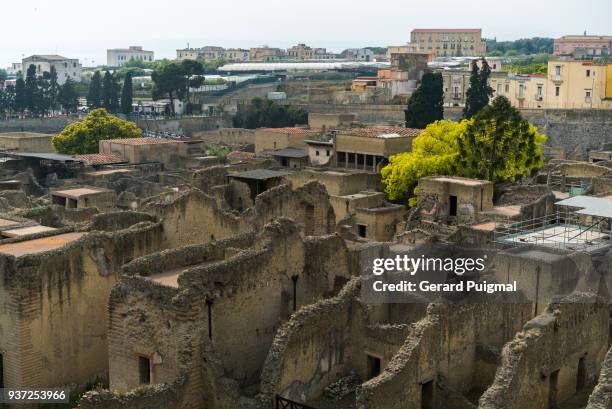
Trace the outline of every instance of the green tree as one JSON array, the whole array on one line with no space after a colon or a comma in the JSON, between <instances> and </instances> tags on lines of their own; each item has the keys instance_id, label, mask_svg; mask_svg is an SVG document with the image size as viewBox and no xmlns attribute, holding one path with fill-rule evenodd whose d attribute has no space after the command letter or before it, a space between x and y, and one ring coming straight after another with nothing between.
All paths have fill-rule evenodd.
<instances>
[{"instance_id":1,"label":"green tree","mask_svg":"<svg viewBox=\"0 0 612 409\"><path fill-rule=\"evenodd\" d=\"M17 112L23 113L27 106L25 86L25 81L21 75L16 79L15 89L15 93L14 110Z\"/></svg>"},{"instance_id":2,"label":"green tree","mask_svg":"<svg viewBox=\"0 0 612 409\"><path fill-rule=\"evenodd\" d=\"M9 85L4 88L0 88L0 114L3 116L13 111L15 103L15 89L13 85Z\"/></svg>"},{"instance_id":3,"label":"green tree","mask_svg":"<svg viewBox=\"0 0 612 409\"><path fill-rule=\"evenodd\" d=\"M174 101L176 99L182 100L185 96L188 84L188 80L180 63L171 63L162 66L154 70L152 74L152 80L154 84L152 92L153 99L157 100L165 98L169 98L172 113L175 114Z\"/></svg>"},{"instance_id":4,"label":"green tree","mask_svg":"<svg viewBox=\"0 0 612 409\"><path fill-rule=\"evenodd\" d=\"M51 77L50 72L45 71L41 76L37 77L37 99L36 103L38 112L39 112L43 115L47 114L51 108L50 91Z\"/></svg>"},{"instance_id":5,"label":"green tree","mask_svg":"<svg viewBox=\"0 0 612 409\"><path fill-rule=\"evenodd\" d=\"M201 62L192 60L183 60L181 63L181 68L187 78L187 85L185 91L186 98L187 104L187 112L190 113L192 112L192 105L191 107L189 88L198 88L202 86L204 82L204 67Z\"/></svg>"},{"instance_id":6,"label":"green tree","mask_svg":"<svg viewBox=\"0 0 612 409\"><path fill-rule=\"evenodd\" d=\"M485 107L479 112L469 124L464 135L459 141L459 160L461 172L463 176L489 180L494 182L509 181L517 181L530 175L542 166L543 162L541 147L546 140L546 136L539 133L536 127L523 119L519 111L511 105L507 98L500 96L493 100L492 104Z\"/></svg>"},{"instance_id":7,"label":"green tree","mask_svg":"<svg viewBox=\"0 0 612 409\"><path fill-rule=\"evenodd\" d=\"M90 84L87 96L87 105L92 109L101 108L103 103L102 94L102 81L100 71L96 71L93 75Z\"/></svg>"},{"instance_id":8,"label":"green tree","mask_svg":"<svg viewBox=\"0 0 612 409\"><path fill-rule=\"evenodd\" d=\"M451 175L456 173L459 151L459 139L465 132L469 121L465 120L458 122L442 120L429 124L413 141L411 151L392 156L388 165L381 170L382 183L388 198L394 200L411 199L410 204L416 204L415 191L419 179L426 176L443 174Z\"/></svg>"},{"instance_id":9,"label":"green tree","mask_svg":"<svg viewBox=\"0 0 612 409\"><path fill-rule=\"evenodd\" d=\"M285 127L289 127L307 123L308 115L306 111L298 107L281 105L273 101L261 98L253 98L245 109L241 110L234 118L234 126L252 129L263 127L270 127L274 128Z\"/></svg>"},{"instance_id":10,"label":"green tree","mask_svg":"<svg viewBox=\"0 0 612 409\"><path fill-rule=\"evenodd\" d=\"M36 66L32 64L28 68L26 73L25 86L25 107L32 113L37 114L39 111L41 103L41 97L39 93L39 85L36 73Z\"/></svg>"},{"instance_id":11,"label":"green tree","mask_svg":"<svg viewBox=\"0 0 612 409\"><path fill-rule=\"evenodd\" d=\"M65 111L72 112L76 111L78 107L78 93L75 86L75 82L71 78L67 78L65 83L60 87L58 94L58 103Z\"/></svg>"},{"instance_id":12,"label":"green tree","mask_svg":"<svg viewBox=\"0 0 612 409\"><path fill-rule=\"evenodd\" d=\"M405 112L406 127L413 128L424 128L431 123L443 119L443 79L441 73L425 73L422 78L421 84L409 99L407 108Z\"/></svg>"},{"instance_id":13,"label":"green tree","mask_svg":"<svg viewBox=\"0 0 612 409\"><path fill-rule=\"evenodd\" d=\"M489 98L493 95L493 90L489 85L489 79L491 71L486 60L482 57L481 64L481 68L478 67L477 60L473 60L472 63L469 88L466 93L466 103L464 109L464 116L467 120L476 114L489 103Z\"/></svg>"},{"instance_id":14,"label":"green tree","mask_svg":"<svg viewBox=\"0 0 612 409\"><path fill-rule=\"evenodd\" d=\"M76 154L97 153L99 150L99 140L112 139L136 138L142 136L142 131L138 128L134 122L126 121L108 113L105 109L99 108L91 111L85 119L70 124L59 134L52 138L52 142L54 147L58 152L66 154Z\"/></svg>"},{"instance_id":15,"label":"green tree","mask_svg":"<svg viewBox=\"0 0 612 409\"><path fill-rule=\"evenodd\" d=\"M133 90L132 75L129 71L125 77L122 90L121 99L121 113L128 115L132 113L133 95Z\"/></svg>"},{"instance_id":16,"label":"green tree","mask_svg":"<svg viewBox=\"0 0 612 409\"><path fill-rule=\"evenodd\" d=\"M58 78L56 69L52 66L49 73L49 87L47 97L49 106L51 110L55 110L59 109L59 103L58 99L60 90L60 86L58 82Z\"/></svg>"},{"instance_id":17,"label":"green tree","mask_svg":"<svg viewBox=\"0 0 612 409\"><path fill-rule=\"evenodd\" d=\"M7 71L4 69L0 68L0 82L4 82L7 79L8 75Z\"/></svg>"},{"instance_id":18,"label":"green tree","mask_svg":"<svg viewBox=\"0 0 612 409\"><path fill-rule=\"evenodd\" d=\"M119 86L113 74L108 71L107 70L103 78L102 87L102 99L103 107L108 111L115 114L118 110L119 92Z\"/></svg>"}]
</instances>

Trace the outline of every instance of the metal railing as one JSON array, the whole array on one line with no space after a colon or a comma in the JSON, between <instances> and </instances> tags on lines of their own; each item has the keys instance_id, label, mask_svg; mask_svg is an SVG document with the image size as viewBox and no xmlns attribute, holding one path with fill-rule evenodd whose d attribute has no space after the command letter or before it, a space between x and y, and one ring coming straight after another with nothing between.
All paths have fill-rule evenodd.
<instances>
[{"instance_id":1,"label":"metal railing","mask_svg":"<svg viewBox=\"0 0 612 409\"><path fill-rule=\"evenodd\" d=\"M284 398L279 395L276 395L275 400L275 409L317 409L310 406L300 403Z\"/></svg>"}]
</instances>

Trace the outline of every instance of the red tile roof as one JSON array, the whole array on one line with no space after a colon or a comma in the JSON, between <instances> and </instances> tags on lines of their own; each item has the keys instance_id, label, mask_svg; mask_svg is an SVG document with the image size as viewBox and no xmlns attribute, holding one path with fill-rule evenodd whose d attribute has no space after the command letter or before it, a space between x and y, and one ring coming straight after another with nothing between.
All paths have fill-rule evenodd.
<instances>
[{"instance_id":1,"label":"red tile roof","mask_svg":"<svg viewBox=\"0 0 612 409\"><path fill-rule=\"evenodd\" d=\"M419 135L422 131L422 129L410 128L397 127L389 126L377 126L375 127L358 128L344 129L338 130L338 134L344 135L348 135L360 137L364 137L375 138L381 135L390 134L398 134L404 137L415 137Z\"/></svg>"},{"instance_id":2,"label":"red tile roof","mask_svg":"<svg viewBox=\"0 0 612 409\"><path fill-rule=\"evenodd\" d=\"M84 161L88 165L95 165L114 164L123 163L127 162L121 155L113 153L99 153L95 154L87 154L75 155L76 158Z\"/></svg>"},{"instance_id":3,"label":"red tile roof","mask_svg":"<svg viewBox=\"0 0 612 409\"><path fill-rule=\"evenodd\" d=\"M140 138L115 139L111 139L112 142L117 144L132 145L143 145L162 144L181 143L178 141L168 139L149 137L144 137Z\"/></svg>"},{"instance_id":4,"label":"red tile roof","mask_svg":"<svg viewBox=\"0 0 612 409\"><path fill-rule=\"evenodd\" d=\"M261 128L261 130L268 132L274 133L289 134L298 134L311 136L313 135L317 135L321 132L318 130L313 130L304 128L294 127L285 127L283 128Z\"/></svg>"}]
</instances>

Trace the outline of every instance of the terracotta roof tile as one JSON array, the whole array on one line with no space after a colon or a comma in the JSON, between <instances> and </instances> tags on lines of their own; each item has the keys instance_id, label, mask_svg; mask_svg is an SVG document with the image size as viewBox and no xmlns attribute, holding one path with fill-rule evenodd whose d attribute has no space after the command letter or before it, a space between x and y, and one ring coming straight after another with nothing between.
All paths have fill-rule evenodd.
<instances>
[{"instance_id":1,"label":"terracotta roof tile","mask_svg":"<svg viewBox=\"0 0 612 409\"><path fill-rule=\"evenodd\" d=\"M348 135L360 137L376 138L382 135L393 134L397 134L404 137L415 137L419 135L422 131L422 129L408 128L388 126L376 126L378 127L355 128L338 130L338 134L344 135Z\"/></svg>"},{"instance_id":2,"label":"terracotta roof tile","mask_svg":"<svg viewBox=\"0 0 612 409\"><path fill-rule=\"evenodd\" d=\"M75 155L76 158L83 160L86 164L91 165L115 164L128 162L120 155L113 153L98 153L96 154L87 154Z\"/></svg>"},{"instance_id":3,"label":"terracotta roof tile","mask_svg":"<svg viewBox=\"0 0 612 409\"><path fill-rule=\"evenodd\" d=\"M141 138L137 138L115 139L111 139L112 142L116 144L133 145L143 145L162 144L166 144L181 143L178 141L168 139L149 137L143 137Z\"/></svg>"},{"instance_id":4,"label":"terracotta roof tile","mask_svg":"<svg viewBox=\"0 0 612 409\"><path fill-rule=\"evenodd\" d=\"M321 132L319 130L315 130L303 128L295 127L286 127L282 128L261 128L261 130L268 132L274 133L291 134L297 134L313 136L311 135L317 135Z\"/></svg>"}]
</instances>

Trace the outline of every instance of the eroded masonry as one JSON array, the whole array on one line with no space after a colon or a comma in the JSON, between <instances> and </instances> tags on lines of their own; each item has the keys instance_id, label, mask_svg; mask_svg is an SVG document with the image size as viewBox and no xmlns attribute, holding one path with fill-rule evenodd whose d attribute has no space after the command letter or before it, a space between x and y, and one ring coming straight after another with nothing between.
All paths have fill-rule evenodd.
<instances>
[{"instance_id":1,"label":"eroded masonry","mask_svg":"<svg viewBox=\"0 0 612 409\"><path fill-rule=\"evenodd\" d=\"M99 154L81 155L4 151L0 171L0 262L3 268L0 283L0 388L66 387L80 409L263 409L268 408L365 409L485 409L612 408L611 291L612 164L606 146L591 155L591 162L552 158L534 179L496 191L491 182L447 176L426 177L419 181L419 201L412 209L385 201L378 173L391 155L409 150L418 130L390 126L360 127L330 115L317 115L317 128L262 129L243 133L250 143L238 144L226 158L206 156L208 140L144 138L102 141ZM490 293L416 294L399 299L368 300L363 289L371 284L373 259L407 256L456 258L474 255L487 257L486 269L464 275L461 279L492 283L517 283L518 291L509 295ZM458 280L452 272L436 271L431 280L441 283Z\"/></svg>"}]
</instances>

